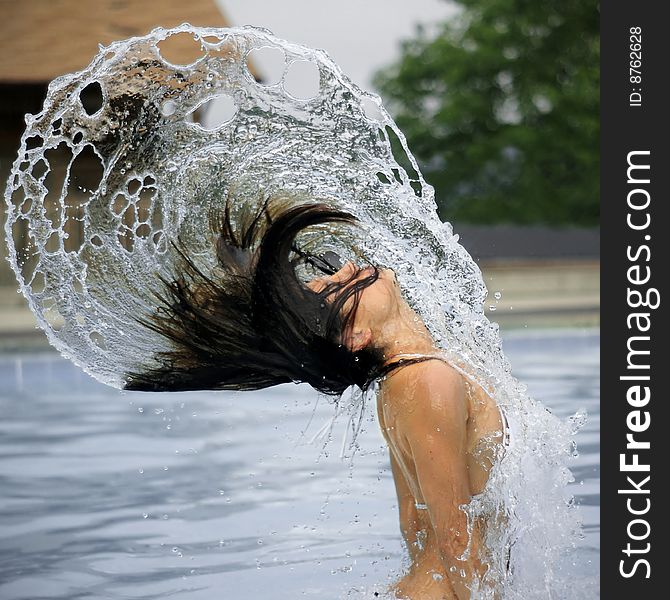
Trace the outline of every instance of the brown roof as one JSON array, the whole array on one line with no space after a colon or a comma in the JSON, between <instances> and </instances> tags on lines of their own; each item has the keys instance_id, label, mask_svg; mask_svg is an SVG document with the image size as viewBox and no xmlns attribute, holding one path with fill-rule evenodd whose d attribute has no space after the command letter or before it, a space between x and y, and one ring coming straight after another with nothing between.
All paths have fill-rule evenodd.
<instances>
[{"instance_id":1,"label":"brown roof","mask_svg":"<svg viewBox=\"0 0 670 600\"><path fill-rule=\"evenodd\" d=\"M225 27L228 23L214 0L97 0L90 2L79 0L0 0L0 83L40 83L47 82L62 74L77 71L87 66L98 51L98 45L147 33L157 26L173 27L187 21L196 26ZM189 52L189 39L184 39L183 52ZM178 43L172 48L176 52L180 52Z\"/></svg>"}]
</instances>

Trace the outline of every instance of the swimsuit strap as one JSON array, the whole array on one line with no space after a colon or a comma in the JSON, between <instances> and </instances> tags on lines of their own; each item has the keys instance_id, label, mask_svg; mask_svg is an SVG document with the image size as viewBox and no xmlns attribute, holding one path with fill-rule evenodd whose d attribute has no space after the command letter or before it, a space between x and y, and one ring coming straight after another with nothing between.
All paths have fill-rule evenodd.
<instances>
[{"instance_id":1,"label":"swimsuit strap","mask_svg":"<svg viewBox=\"0 0 670 600\"><path fill-rule=\"evenodd\" d=\"M388 364L392 364L398 359L402 360L405 359L436 359L440 360L449 364L447 360L443 356L439 355L428 354L414 353L404 353L400 354L392 355L391 360Z\"/></svg>"},{"instance_id":2,"label":"swimsuit strap","mask_svg":"<svg viewBox=\"0 0 670 600\"><path fill-rule=\"evenodd\" d=\"M432 354L410 353L400 353L402 354L397 354L391 357L392 359L399 358L436 358L442 360L446 360L442 356L438 354L434 355Z\"/></svg>"}]
</instances>

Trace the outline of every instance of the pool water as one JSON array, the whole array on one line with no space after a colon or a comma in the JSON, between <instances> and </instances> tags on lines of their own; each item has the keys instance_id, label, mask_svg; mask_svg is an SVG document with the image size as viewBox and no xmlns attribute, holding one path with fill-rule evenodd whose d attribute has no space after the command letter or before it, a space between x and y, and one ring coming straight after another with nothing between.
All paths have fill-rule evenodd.
<instances>
[{"instance_id":1,"label":"pool water","mask_svg":"<svg viewBox=\"0 0 670 600\"><path fill-rule=\"evenodd\" d=\"M335 428L335 440L325 447L307 442L331 416L334 408L305 385L286 385L261 392L153 394L123 393L98 383L55 353L0 356L0 600L131 598L290 600L302 597L329 600L373 597L402 571L402 553L394 488L385 446L371 408L353 465L339 457L344 421ZM599 559L599 331L556 330L506 334L504 347L517 377L528 385L530 393L563 417L583 407L590 417L577 438L579 456L571 466L576 481L572 486L584 524L584 538L574 554L574 574L587 598L598 598Z\"/></svg>"}]
</instances>

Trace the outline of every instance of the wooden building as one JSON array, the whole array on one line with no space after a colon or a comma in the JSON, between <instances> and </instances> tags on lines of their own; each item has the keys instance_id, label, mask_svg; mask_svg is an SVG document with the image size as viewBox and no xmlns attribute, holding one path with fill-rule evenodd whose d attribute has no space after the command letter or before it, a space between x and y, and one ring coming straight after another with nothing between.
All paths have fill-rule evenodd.
<instances>
[{"instance_id":1,"label":"wooden building","mask_svg":"<svg viewBox=\"0 0 670 600\"><path fill-rule=\"evenodd\" d=\"M187 21L195 26L223 27L229 25L214 0L98 0L92 3L75 0L0 0L0 133L0 180L3 191L25 127L24 114L40 112L45 97L48 83L58 76L83 69L97 53L99 44L106 45L114 41L145 34L158 26L169 28ZM176 35L170 48L171 56L184 58L179 62L187 63L191 61L192 44ZM0 286L16 287L15 278L6 260L0 260ZM0 203L0 217L3 224L5 220L5 201ZM3 228L1 258L7 256Z\"/></svg>"}]
</instances>

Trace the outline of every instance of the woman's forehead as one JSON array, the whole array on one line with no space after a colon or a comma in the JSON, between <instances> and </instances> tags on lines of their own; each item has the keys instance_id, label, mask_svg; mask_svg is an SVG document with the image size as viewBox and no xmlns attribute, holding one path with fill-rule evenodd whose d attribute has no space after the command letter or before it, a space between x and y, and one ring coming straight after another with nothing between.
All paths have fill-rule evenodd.
<instances>
[{"instance_id":1,"label":"woman's forehead","mask_svg":"<svg viewBox=\"0 0 670 600\"><path fill-rule=\"evenodd\" d=\"M307 282L306 286L314 291L319 292L324 290L329 284L336 283L345 283L350 280L352 281L360 271L353 262L349 261L346 264L334 274L325 276L318 277Z\"/></svg>"}]
</instances>

